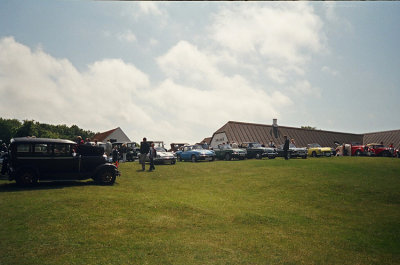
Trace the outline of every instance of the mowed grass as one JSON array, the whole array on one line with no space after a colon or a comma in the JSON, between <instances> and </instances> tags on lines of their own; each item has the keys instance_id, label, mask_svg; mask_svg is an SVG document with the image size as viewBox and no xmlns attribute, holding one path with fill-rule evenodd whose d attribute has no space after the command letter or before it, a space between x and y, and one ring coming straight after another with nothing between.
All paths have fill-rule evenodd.
<instances>
[{"instance_id":1,"label":"mowed grass","mask_svg":"<svg viewBox=\"0 0 400 265\"><path fill-rule=\"evenodd\" d=\"M13 183L4 180L0 181L0 264L273 264L400 264L400 159L383 158L335 157L327 158L292 159L287 162L280 158L272 160L221 161L193 163L181 161L175 165L159 165L154 172L141 172L138 162L120 164L122 174L114 186L96 186L92 181L65 183L41 183L35 188L19 188Z\"/></svg>"}]
</instances>

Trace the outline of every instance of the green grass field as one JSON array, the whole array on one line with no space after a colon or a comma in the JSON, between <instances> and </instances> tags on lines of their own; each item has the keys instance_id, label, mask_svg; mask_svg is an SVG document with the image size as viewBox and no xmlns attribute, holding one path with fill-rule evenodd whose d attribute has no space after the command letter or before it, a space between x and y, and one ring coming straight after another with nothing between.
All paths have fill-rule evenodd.
<instances>
[{"instance_id":1,"label":"green grass field","mask_svg":"<svg viewBox=\"0 0 400 265\"><path fill-rule=\"evenodd\" d=\"M154 172L140 172L138 162L121 164L119 170L123 173L114 186L96 186L92 181L82 182L42 183L32 188L19 188L12 182L0 180L0 264L220 264L400 264L400 159L359 157L334 157L327 158L259 160L202 162L198 163L182 162L173 165L157 166Z\"/></svg>"}]
</instances>

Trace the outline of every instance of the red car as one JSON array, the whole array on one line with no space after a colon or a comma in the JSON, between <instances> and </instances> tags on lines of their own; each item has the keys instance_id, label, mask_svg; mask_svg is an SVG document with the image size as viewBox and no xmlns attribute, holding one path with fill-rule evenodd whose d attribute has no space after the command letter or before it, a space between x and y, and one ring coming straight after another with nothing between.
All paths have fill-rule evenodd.
<instances>
[{"instance_id":1,"label":"red car","mask_svg":"<svg viewBox=\"0 0 400 265\"><path fill-rule=\"evenodd\" d=\"M386 147L382 144L372 143L366 145L368 148L368 155L371 156L377 156L390 157L394 156L394 150L395 149Z\"/></svg>"},{"instance_id":2,"label":"red car","mask_svg":"<svg viewBox=\"0 0 400 265\"><path fill-rule=\"evenodd\" d=\"M368 147L364 145L358 144L354 144L356 145L351 145L351 154L352 156L356 156L367 155L367 153Z\"/></svg>"},{"instance_id":3,"label":"red car","mask_svg":"<svg viewBox=\"0 0 400 265\"><path fill-rule=\"evenodd\" d=\"M337 154L341 155L345 155L358 156L367 155L367 153L368 147L357 143L358 144L345 144L345 146L343 149L343 145L341 145L337 146L336 151Z\"/></svg>"}]
</instances>

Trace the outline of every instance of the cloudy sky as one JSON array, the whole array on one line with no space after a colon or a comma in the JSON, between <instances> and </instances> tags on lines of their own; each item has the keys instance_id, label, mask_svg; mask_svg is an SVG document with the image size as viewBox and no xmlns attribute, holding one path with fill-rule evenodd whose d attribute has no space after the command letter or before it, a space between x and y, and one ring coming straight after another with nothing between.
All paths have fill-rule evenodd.
<instances>
[{"instance_id":1,"label":"cloudy sky","mask_svg":"<svg viewBox=\"0 0 400 265\"><path fill-rule=\"evenodd\" d=\"M98 132L121 127L132 140L138 141L143 137L168 142L197 142L211 135L229 120L270 124L275 117L280 125L293 127L312 126L320 129L356 133L400 129L400 2L156 2L58 1L25 1L1 0L0 5L0 117L35 120L43 123L77 125L81 128Z\"/></svg>"}]
</instances>

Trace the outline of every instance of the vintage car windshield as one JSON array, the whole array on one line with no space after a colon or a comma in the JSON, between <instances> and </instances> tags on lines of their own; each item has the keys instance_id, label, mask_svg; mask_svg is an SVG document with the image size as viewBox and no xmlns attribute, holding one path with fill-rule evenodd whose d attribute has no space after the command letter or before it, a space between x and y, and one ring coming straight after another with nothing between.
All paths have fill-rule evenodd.
<instances>
[{"instance_id":1,"label":"vintage car windshield","mask_svg":"<svg viewBox=\"0 0 400 265\"><path fill-rule=\"evenodd\" d=\"M318 144L316 143L312 144L309 144L308 147L311 148L315 148L322 147Z\"/></svg>"},{"instance_id":2,"label":"vintage car windshield","mask_svg":"<svg viewBox=\"0 0 400 265\"><path fill-rule=\"evenodd\" d=\"M156 151L161 152L167 152L167 150L165 148L161 147L156 147L156 149L155 147Z\"/></svg>"},{"instance_id":3,"label":"vintage car windshield","mask_svg":"<svg viewBox=\"0 0 400 265\"><path fill-rule=\"evenodd\" d=\"M204 148L200 145L194 145L192 149L195 150L201 150Z\"/></svg>"},{"instance_id":4,"label":"vintage car windshield","mask_svg":"<svg viewBox=\"0 0 400 265\"><path fill-rule=\"evenodd\" d=\"M262 147L262 145L258 143L255 143L251 144L251 147L254 148L258 148Z\"/></svg>"},{"instance_id":5,"label":"vintage car windshield","mask_svg":"<svg viewBox=\"0 0 400 265\"><path fill-rule=\"evenodd\" d=\"M294 144L290 143L289 146L289 148L296 148L296 146Z\"/></svg>"},{"instance_id":6,"label":"vintage car windshield","mask_svg":"<svg viewBox=\"0 0 400 265\"><path fill-rule=\"evenodd\" d=\"M226 144L227 145L221 145L220 148L222 150L228 150L233 148L231 146Z\"/></svg>"}]
</instances>

